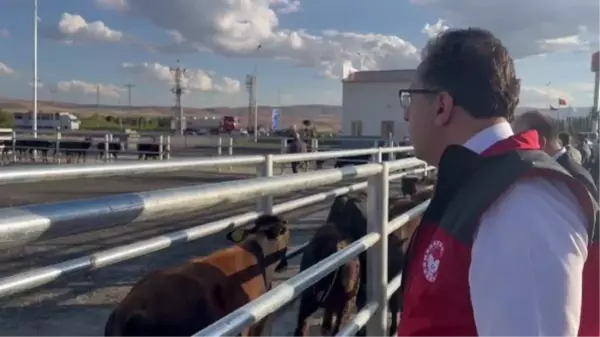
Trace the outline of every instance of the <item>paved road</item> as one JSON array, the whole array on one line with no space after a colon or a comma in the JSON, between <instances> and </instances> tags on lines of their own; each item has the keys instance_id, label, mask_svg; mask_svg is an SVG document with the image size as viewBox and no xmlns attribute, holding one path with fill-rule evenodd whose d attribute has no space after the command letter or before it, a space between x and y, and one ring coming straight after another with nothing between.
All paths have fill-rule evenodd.
<instances>
[{"instance_id":1,"label":"paved road","mask_svg":"<svg viewBox=\"0 0 600 337\"><path fill-rule=\"evenodd\" d=\"M20 295L0 301L0 334L8 335L102 335L105 321L110 311L140 277L151 270L175 264L194 256L205 255L227 244L222 234L212 236L95 271L77 275ZM30 268L38 267L155 236L167 232L202 224L221 218L249 211L255 207L254 201L235 205L220 205L209 210L172 218L167 221L150 221L129 226L121 226L37 242L26 247L0 252L0 278ZM82 179L75 181L56 181L34 184L10 185L10 193L0 194L0 207L15 206L33 203L50 202L110 194L141 191L245 178L254 174L234 173L222 174L192 171L183 171L176 173L154 174L130 177L111 177L103 179ZM330 206L328 202L286 214L292 225L292 245L298 245L308 240L316 226L322 224L324 215ZM283 314L274 328L275 335L288 335L295 325L295 309L291 308ZM275 198L275 203L333 188L329 186ZM296 258L286 273L279 276L280 281L294 274L298 267ZM318 335L318 328L313 334ZM318 324L318 318L313 323Z\"/></svg>"}]
</instances>

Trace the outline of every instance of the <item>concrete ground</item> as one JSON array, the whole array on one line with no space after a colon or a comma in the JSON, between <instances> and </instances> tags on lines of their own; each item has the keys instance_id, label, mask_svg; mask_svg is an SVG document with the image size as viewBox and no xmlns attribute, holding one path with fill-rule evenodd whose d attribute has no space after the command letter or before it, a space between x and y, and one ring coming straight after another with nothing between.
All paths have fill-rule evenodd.
<instances>
[{"instance_id":1,"label":"concrete ground","mask_svg":"<svg viewBox=\"0 0 600 337\"><path fill-rule=\"evenodd\" d=\"M140 277L152 270L176 264L194 256L205 255L228 244L221 233L91 272L81 273L22 294L0 300L0 335L74 335L85 336L102 335L105 322L110 312ZM0 252L0 278L25 270L48 265L102 250L130 243L172 231L187 228L252 210L255 206L254 201L234 205L224 204L204 211L171 218L165 221L149 221L129 226L120 226L36 242L27 246ZM252 177L255 173L241 172L211 172L184 171L175 173L140 175L129 177L114 177L13 185L2 186L4 193L0 194L0 207L16 206L34 203L41 203L130 192L134 192ZM309 240L315 228L322 224L331 201L287 213L292 229L292 245L299 245ZM278 316L273 330L274 335L289 335L295 327L295 305ZM274 199L276 203L350 184L346 183L298 192ZM278 275L278 283L295 274L298 268L299 259L295 258L286 272ZM319 318L315 317L313 335L318 335Z\"/></svg>"}]
</instances>

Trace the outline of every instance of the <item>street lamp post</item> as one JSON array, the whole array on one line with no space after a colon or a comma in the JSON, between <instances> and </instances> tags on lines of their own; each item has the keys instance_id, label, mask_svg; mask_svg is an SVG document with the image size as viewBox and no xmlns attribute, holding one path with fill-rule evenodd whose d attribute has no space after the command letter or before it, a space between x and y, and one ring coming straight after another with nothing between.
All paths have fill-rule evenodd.
<instances>
[{"instance_id":1,"label":"street lamp post","mask_svg":"<svg viewBox=\"0 0 600 337\"><path fill-rule=\"evenodd\" d=\"M33 40L34 38L33 54L34 52L33 59L33 121L32 125L33 137L37 139L38 133L38 1L34 0L34 33Z\"/></svg>"}]
</instances>

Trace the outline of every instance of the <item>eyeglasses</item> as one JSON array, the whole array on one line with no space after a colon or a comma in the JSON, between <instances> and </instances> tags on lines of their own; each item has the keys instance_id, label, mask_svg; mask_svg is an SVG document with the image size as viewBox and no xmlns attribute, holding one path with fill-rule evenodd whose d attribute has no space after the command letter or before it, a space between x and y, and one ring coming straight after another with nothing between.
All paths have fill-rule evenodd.
<instances>
[{"instance_id":1,"label":"eyeglasses","mask_svg":"<svg viewBox=\"0 0 600 337\"><path fill-rule=\"evenodd\" d=\"M400 103L402 108L406 109L410 106L411 102L411 98L412 94L437 94L441 92L439 90L425 89L400 89L399 92Z\"/></svg>"}]
</instances>

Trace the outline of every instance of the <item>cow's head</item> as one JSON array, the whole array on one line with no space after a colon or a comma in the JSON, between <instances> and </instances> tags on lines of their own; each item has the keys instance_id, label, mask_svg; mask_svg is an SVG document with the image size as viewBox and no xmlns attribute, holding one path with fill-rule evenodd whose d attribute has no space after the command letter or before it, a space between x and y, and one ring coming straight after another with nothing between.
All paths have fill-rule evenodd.
<instances>
[{"instance_id":1,"label":"cow's head","mask_svg":"<svg viewBox=\"0 0 600 337\"><path fill-rule=\"evenodd\" d=\"M401 191L404 196L411 196L416 194L417 190L417 188L418 178L414 176L406 176L408 177L403 177L401 180Z\"/></svg>"},{"instance_id":2,"label":"cow's head","mask_svg":"<svg viewBox=\"0 0 600 337\"><path fill-rule=\"evenodd\" d=\"M262 248L265 255L271 255L276 254L281 257L279 262L275 269L277 272L283 269L288 265L286 256L290 241L290 235L286 220L276 215L262 215L257 218L253 227L244 229L243 228L239 228L227 234L227 239L236 243L240 243L253 235L256 237L262 237L266 240L260 240L265 243Z\"/></svg>"}]
</instances>

